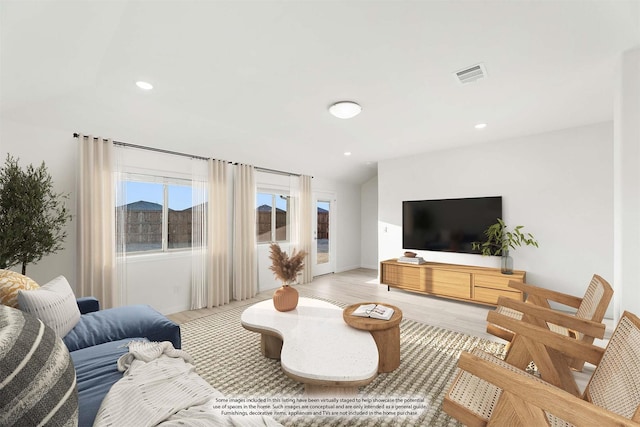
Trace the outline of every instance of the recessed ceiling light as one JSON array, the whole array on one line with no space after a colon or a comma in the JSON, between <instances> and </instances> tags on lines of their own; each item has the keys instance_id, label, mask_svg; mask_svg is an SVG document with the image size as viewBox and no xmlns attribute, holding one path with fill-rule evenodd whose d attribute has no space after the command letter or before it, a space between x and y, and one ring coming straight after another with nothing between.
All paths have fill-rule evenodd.
<instances>
[{"instance_id":1,"label":"recessed ceiling light","mask_svg":"<svg viewBox=\"0 0 640 427\"><path fill-rule=\"evenodd\" d=\"M348 119L357 116L362 110L361 106L355 102L351 101L341 101L334 104L329 107L329 112L336 117L343 119Z\"/></svg>"},{"instance_id":2,"label":"recessed ceiling light","mask_svg":"<svg viewBox=\"0 0 640 427\"><path fill-rule=\"evenodd\" d=\"M149 90L153 89L153 85L147 82L143 81L137 81L136 84L138 87L144 90Z\"/></svg>"},{"instance_id":3,"label":"recessed ceiling light","mask_svg":"<svg viewBox=\"0 0 640 427\"><path fill-rule=\"evenodd\" d=\"M482 129L486 127L488 125L485 123L479 123L475 125L475 128L478 129Z\"/></svg>"},{"instance_id":4,"label":"recessed ceiling light","mask_svg":"<svg viewBox=\"0 0 640 427\"><path fill-rule=\"evenodd\" d=\"M348 151L343 153L345 154L343 155L347 156L351 156L352 153Z\"/></svg>"}]
</instances>

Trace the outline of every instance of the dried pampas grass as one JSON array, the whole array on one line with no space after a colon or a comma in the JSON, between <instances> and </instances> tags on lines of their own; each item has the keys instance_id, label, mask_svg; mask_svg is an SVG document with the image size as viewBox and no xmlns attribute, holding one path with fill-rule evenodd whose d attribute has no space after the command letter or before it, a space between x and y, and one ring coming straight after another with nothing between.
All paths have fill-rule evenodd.
<instances>
[{"instance_id":1,"label":"dried pampas grass","mask_svg":"<svg viewBox=\"0 0 640 427\"><path fill-rule=\"evenodd\" d=\"M274 273L275 277L284 282L284 285L288 285L296 281L297 275L304 267L303 261L307 254L304 250L298 252L294 250L290 258L287 253L282 251L280 247L277 243L272 243L270 246L270 258L272 262L272 266L270 268Z\"/></svg>"}]
</instances>

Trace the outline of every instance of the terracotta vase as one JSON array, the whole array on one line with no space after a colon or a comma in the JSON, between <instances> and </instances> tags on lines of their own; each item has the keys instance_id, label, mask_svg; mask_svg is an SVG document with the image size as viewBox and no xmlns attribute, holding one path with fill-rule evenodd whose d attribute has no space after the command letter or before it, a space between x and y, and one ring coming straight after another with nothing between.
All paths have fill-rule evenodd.
<instances>
[{"instance_id":1,"label":"terracotta vase","mask_svg":"<svg viewBox=\"0 0 640 427\"><path fill-rule=\"evenodd\" d=\"M276 290L273 296L273 302L275 309L282 312L289 311L295 309L298 303L298 291L294 288L290 286L285 284Z\"/></svg>"}]
</instances>

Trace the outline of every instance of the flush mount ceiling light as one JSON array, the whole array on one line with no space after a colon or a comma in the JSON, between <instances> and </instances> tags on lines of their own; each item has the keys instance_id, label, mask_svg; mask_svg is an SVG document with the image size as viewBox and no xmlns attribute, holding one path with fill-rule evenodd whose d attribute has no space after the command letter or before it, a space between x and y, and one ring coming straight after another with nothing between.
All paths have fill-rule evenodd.
<instances>
[{"instance_id":1,"label":"flush mount ceiling light","mask_svg":"<svg viewBox=\"0 0 640 427\"><path fill-rule=\"evenodd\" d=\"M488 125L485 123L479 123L474 126L477 129L482 129L486 127Z\"/></svg>"},{"instance_id":2,"label":"flush mount ceiling light","mask_svg":"<svg viewBox=\"0 0 640 427\"><path fill-rule=\"evenodd\" d=\"M329 112L334 116L343 119L347 119L352 118L359 114L362 110L361 106L355 102L351 101L341 101L336 103L335 103L329 107Z\"/></svg>"},{"instance_id":3,"label":"flush mount ceiling light","mask_svg":"<svg viewBox=\"0 0 640 427\"><path fill-rule=\"evenodd\" d=\"M149 90L153 89L153 85L147 82L143 81L137 81L136 84L139 88L145 90Z\"/></svg>"},{"instance_id":4,"label":"flush mount ceiling light","mask_svg":"<svg viewBox=\"0 0 640 427\"><path fill-rule=\"evenodd\" d=\"M351 156L352 153L350 151L346 151L345 153L344 151L344 156Z\"/></svg>"}]
</instances>

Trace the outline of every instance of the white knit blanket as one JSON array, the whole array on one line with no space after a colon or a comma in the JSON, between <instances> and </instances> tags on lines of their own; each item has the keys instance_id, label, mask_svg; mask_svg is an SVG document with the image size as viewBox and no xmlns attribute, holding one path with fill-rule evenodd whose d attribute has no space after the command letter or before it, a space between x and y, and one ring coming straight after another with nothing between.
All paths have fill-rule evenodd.
<instances>
[{"instance_id":1,"label":"white knit blanket","mask_svg":"<svg viewBox=\"0 0 640 427\"><path fill-rule=\"evenodd\" d=\"M191 427L218 426L277 426L281 425L269 417L251 416L227 416L212 408L213 398L223 396L197 374L190 356L184 351L175 349L170 342L155 343L134 341L128 344L129 352L118 359L118 369L124 373L123 378L114 384L102 403L94 423L94 427L121 426L187 426Z\"/></svg>"}]
</instances>

